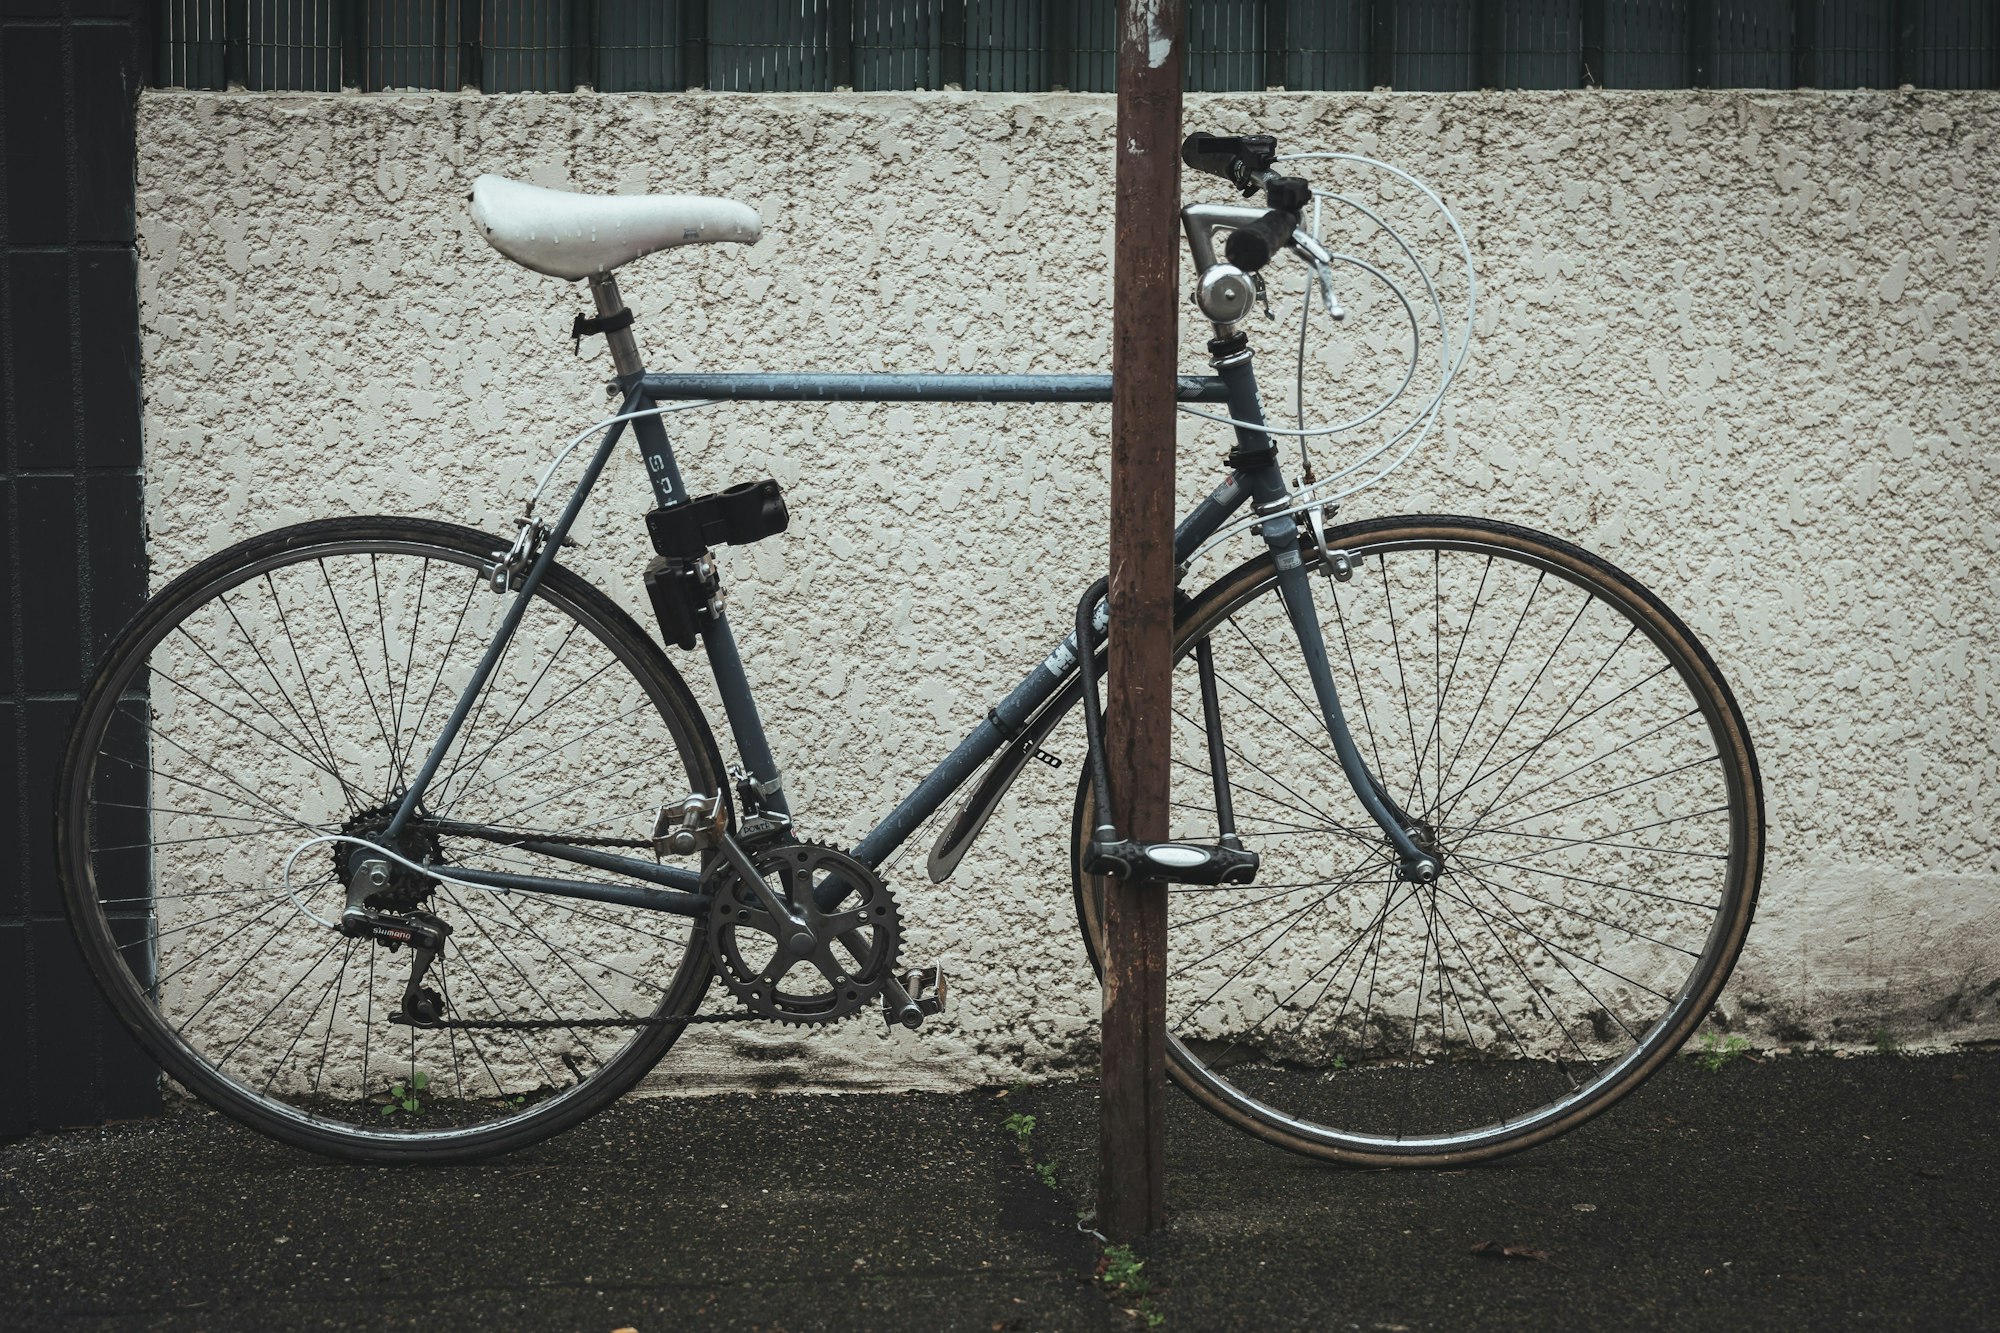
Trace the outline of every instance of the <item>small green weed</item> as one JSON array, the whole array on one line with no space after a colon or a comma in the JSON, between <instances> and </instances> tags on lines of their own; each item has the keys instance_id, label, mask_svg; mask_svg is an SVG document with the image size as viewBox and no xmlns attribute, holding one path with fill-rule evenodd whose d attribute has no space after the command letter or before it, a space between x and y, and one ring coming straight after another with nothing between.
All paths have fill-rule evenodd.
<instances>
[{"instance_id":1,"label":"small green weed","mask_svg":"<svg viewBox=\"0 0 2000 1333\"><path fill-rule=\"evenodd\" d=\"M1046 1187L1054 1191L1057 1185L1055 1170L1056 1164L1053 1159L1040 1162L1035 1161L1032 1138L1037 1119L1031 1114L1016 1113L1009 1116L1003 1123L1003 1128L1013 1135L1018 1149L1030 1168Z\"/></svg>"},{"instance_id":2,"label":"small green weed","mask_svg":"<svg viewBox=\"0 0 2000 1333\"><path fill-rule=\"evenodd\" d=\"M1143 1274L1144 1261L1137 1258L1129 1246L1112 1244L1105 1247L1099 1265L1099 1279L1114 1291L1141 1297L1150 1293L1150 1282Z\"/></svg>"},{"instance_id":3,"label":"small green weed","mask_svg":"<svg viewBox=\"0 0 2000 1333\"><path fill-rule=\"evenodd\" d=\"M1718 1031L1710 1030L1703 1034L1701 1042L1702 1051L1694 1058L1708 1072L1717 1072L1749 1049L1749 1044L1743 1037L1732 1035L1726 1037Z\"/></svg>"},{"instance_id":4,"label":"small green weed","mask_svg":"<svg viewBox=\"0 0 2000 1333\"><path fill-rule=\"evenodd\" d=\"M1888 1055L1897 1053L1900 1049L1900 1044L1894 1035L1885 1027L1878 1026L1870 1035L1870 1040L1879 1054Z\"/></svg>"},{"instance_id":5,"label":"small green weed","mask_svg":"<svg viewBox=\"0 0 2000 1333\"><path fill-rule=\"evenodd\" d=\"M385 1092L377 1095L375 1099L380 1105L380 1113L384 1116L392 1116L400 1112L407 1115L418 1115L422 1109L420 1095L428 1088L428 1077L423 1071L413 1071L408 1079L394 1081Z\"/></svg>"},{"instance_id":6,"label":"small green weed","mask_svg":"<svg viewBox=\"0 0 2000 1333\"><path fill-rule=\"evenodd\" d=\"M1331 1068L1335 1071L1343 1071L1348 1067L1344 1055L1336 1054L1332 1063Z\"/></svg>"},{"instance_id":7,"label":"small green weed","mask_svg":"<svg viewBox=\"0 0 2000 1333\"><path fill-rule=\"evenodd\" d=\"M1144 1261L1136 1257L1129 1246L1112 1244L1104 1246L1097 1270L1097 1278L1114 1298L1126 1303L1126 1311L1143 1320L1148 1328L1159 1328L1164 1322L1164 1316L1153 1307L1151 1300L1151 1283L1144 1273Z\"/></svg>"}]
</instances>

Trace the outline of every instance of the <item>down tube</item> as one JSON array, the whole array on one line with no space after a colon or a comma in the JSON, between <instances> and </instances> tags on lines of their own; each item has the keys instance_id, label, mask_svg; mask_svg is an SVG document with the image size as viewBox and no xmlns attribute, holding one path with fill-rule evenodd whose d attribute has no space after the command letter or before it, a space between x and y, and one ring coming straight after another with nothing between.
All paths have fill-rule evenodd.
<instances>
[{"instance_id":1,"label":"down tube","mask_svg":"<svg viewBox=\"0 0 2000 1333\"><path fill-rule=\"evenodd\" d=\"M853 848L854 857L873 867L894 851L970 777L1067 681L1076 666L1076 639L1072 632L938 764L903 801ZM1176 562L1186 561L1249 497L1239 478L1233 472L1177 526L1174 542ZM1098 628L1102 630L1105 610L1100 606Z\"/></svg>"}]
</instances>

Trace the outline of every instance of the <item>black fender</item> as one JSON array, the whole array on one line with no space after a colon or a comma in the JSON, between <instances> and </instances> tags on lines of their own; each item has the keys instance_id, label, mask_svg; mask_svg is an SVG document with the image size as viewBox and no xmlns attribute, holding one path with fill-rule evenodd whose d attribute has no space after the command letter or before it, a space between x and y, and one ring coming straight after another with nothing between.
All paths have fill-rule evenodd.
<instances>
[{"instance_id":1,"label":"black fender","mask_svg":"<svg viewBox=\"0 0 2000 1333\"><path fill-rule=\"evenodd\" d=\"M934 846L927 861L927 870L932 882L941 882L950 876L1048 733L1081 701L1081 681L1073 665L1056 691L1022 726L1016 734L982 772Z\"/></svg>"}]
</instances>

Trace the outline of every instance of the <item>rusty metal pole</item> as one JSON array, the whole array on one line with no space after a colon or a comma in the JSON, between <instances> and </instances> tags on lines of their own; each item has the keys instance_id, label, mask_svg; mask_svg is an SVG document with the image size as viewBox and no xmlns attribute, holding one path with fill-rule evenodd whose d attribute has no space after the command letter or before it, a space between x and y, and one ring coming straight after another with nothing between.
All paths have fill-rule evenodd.
<instances>
[{"instance_id":1,"label":"rusty metal pole","mask_svg":"<svg viewBox=\"0 0 2000 1333\"><path fill-rule=\"evenodd\" d=\"M1105 756L1119 827L1127 839L1160 840L1167 835L1173 570L1172 543L1176 423L1173 388L1178 356L1179 192L1183 49L1183 0L1120 0L1118 45L1110 554ZM1165 1220L1163 1130L1167 897L1164 884L1106 877L1103 919L1102 1069L1100 1099L1099 1227L1120 1242L1159 1228Z\"/></svg>"}]
</instances>

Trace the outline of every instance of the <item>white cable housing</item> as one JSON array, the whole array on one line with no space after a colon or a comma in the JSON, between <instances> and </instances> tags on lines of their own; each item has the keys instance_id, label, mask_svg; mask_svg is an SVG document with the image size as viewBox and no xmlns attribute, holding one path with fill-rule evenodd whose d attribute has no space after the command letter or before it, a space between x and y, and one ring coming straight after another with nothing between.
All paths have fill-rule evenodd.
<instances>
[{"instance_id":1,"label":"white cable housing","mask_svg":"<svg viewBox=\"0 0 2000 1333\"><path fill-rule=\"evenodd\" d=\"M339 923L322 917L310 909L300 897L291 882L292 868L300 856L314 846L342 843L366 849L416 874L460 888L507 894L515 890L501 886L474 883L457 878L435 866L420 865L390 849L344 833L313 837L301 843L287 859L283 872L283 887L296 909L307 918L328 929L339 930Z\"/></svg>"},{"instance_id":2,"label":"white cable housing","mask_svg":"<svg viewBox=\"0 0 2000 1333\"><path fill-rule=\"evenodd\" d=\"M602 420L581 431L558 452L538 473L534 490L527 504L527 512L531 514L552 479L555 472L577 447L603 429L618 423L648 417L657 417L716 405L716 400L697 400L651 408L612 416Z\"/></svg>"},{"instance_id":3,"label":"white cable housing","mask_svg":"<svg viewBox=\"0 0 2000 1333\"><path fill-rule=\"evenodd\" d=\"M1329 204L1351 210L1390 241L1416 275L1423 294L1416 299L1393 275L1355 254L1332 253L1332 261L1362 270L1388 288L1403 308L1411 330L1409 360L1399 383L1380 402L1346 421L1308 426L1303 422L1306 349L1315 274L1307 272L1296 371L1301 422L1295 429L1246 421L1184 405L1179 410L1199 419L1299 441L1302 457L1310 471L1307 442L1349 433L1378 420L1404 399L1417 376L1423 356L1419 306L1429 315L1438 345L1436 380L1430 391L1410 407L1407 422L1332 471L1294 489L1291 506L1280 515L1258 514L1230 523L1205 542L1195 556L1273 517L1288 517L1325 506L1334 506L1385 477L1412 456L1436 423L1443 400L1465 363L1476 324L1477 286L1471 248L1459 220L1428 185L1407 171L1370 157L1346 152L1318 151L1283 155L1276 162L1337 161L1381 171L1414 188L1444 221L1456 241L1466 287L1462 323L1450 319L1432 274L1404 234L1375 209L1342 192L1314 189L1310 236L1321 243Z\"/></svg>"}]
</instances>

